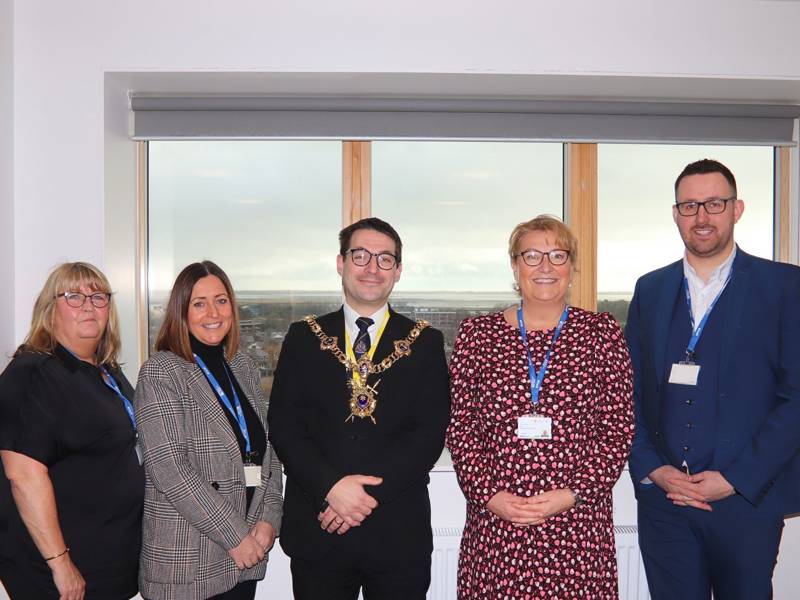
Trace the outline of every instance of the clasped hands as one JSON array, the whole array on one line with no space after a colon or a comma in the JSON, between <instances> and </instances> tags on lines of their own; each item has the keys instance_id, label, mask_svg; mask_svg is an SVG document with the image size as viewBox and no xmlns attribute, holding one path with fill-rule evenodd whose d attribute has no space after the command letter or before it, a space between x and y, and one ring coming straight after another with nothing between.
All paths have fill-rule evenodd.
<instances>
[{"instance_id":1,"label":"clasped hands","mask_svg":"<svg viewBox=\"0 0 800 600\"><path fill-rule=\"evenodd\" d=\"M234 559L237 569L242 570L255 566L258 562L262 561L273 545L275 538L275 529L271 524L263 521L258 521L247 535L243 539L237 547L228 550L228 554Z\"/></svg>"},{"instance_id":2,"label":"clasped hands","mask_svg":"<svg viewBox=\"0 0 800 600\"><path fill-rule=\"evenodd\" d=\"M575 498L569 489L562 488L527 497L518 496L506 491L501 491L495 494L486 505L491 512L499 517L516 525L525 526L540 525L550 518L574 506Z\"/></svg>"},{"instance_id":3,"label":"clasped hands","mask_svg":"<svg viewBox=\"0 0 800 600\"><path fill-rule=\"evenodd\" d=\"M687 506L707 511L713 511L711 503L728 497L735 494L735 489L719 471L705 471L691 475L684 472L671 465L662 465L649 474L649 478L657 485L667 493L667 497L677 506Z\"/></svg>"},{"instance_id":4,"label":"clasped hands","mask_svg":"<svg viewBox=\"0 0 800 600\"><path fill-rule=\"evenodd\" d=\"M326 497L329 506L317 515L321 528L331 533L335 532L341 535L347 532L350 528L359 526L372 512L378 505L377 500L365 491L364 486L376 486L382 484L383 478L357 474L343 477L331 488Z\"/></svg>"}]
</instances>

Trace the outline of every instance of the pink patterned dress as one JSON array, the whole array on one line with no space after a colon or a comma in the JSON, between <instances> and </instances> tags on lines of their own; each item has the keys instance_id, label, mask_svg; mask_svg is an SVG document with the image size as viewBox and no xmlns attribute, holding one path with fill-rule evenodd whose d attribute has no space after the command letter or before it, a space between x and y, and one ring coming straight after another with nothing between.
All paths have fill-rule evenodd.
<instances>
[{"instance_id":1,"label":"pink patterned dress","mask_svg":"<svg viewBox=\"0 0 800 600\"><path fill-rule=\"evenodd\" d=\"M612 514L612 490L627 458L633 433L631 364L623 334L613 317L570 307L568 319L555 345L541 389L537 413L552 418L552 440L519 439L516 435L517 417L531 413L530 386L526 355L519 330L506 323L501 312L465 320L460 326L451 362L452 417L446 438L458 479L467 500L467 513L459 560L458 589L459 599L548 598L563 600L582 598L595 600L619 598ZM579 507L572 508L536 526L518 526L498 518L485 507L488 501L501 489L522 497L560 488L570 488L586 501ZM528 332L533 359L538 372L554 330Z\"/></svg>"}]
</instances>

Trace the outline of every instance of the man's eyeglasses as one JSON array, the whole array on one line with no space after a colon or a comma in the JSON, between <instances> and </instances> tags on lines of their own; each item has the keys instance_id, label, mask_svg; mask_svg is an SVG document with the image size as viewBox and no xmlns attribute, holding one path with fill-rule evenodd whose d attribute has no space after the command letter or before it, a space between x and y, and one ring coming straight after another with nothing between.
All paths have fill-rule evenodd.
<instances>
[{"instance_id":1,"label":"man's eyeglasses","mask_svg":"<svg viewBox=\"0 0 800 600\"><path fill-rule=\"evenodd\" d=\"M74 308L80 308L84 306L87 298L90 298L92 305L97 308L102 308L108 305L111 297L111 293L97 292L90 295L87 295L80 292L66 292L55 296L56 299L63 296L67 304Z\"/></svg>"},{"instance_id":2,"label":"man's eyeglasses","mask_svg":"<svg viewBox=\"0 0 800 600\"><path fill-rule=\"evenodd\" d=\"M704 208L707 214L719 214L724 212L729 201L736 200L736 196L727 198L713 199L702 201L676 202L675 206L681 216L694 216L698 214L700 207Z\"/></svg>"},{"instance_id":3,"label":"man's eyeglasses","mask_svg":"<svg viewBox=\"0 0 800 600\"><path fill-rule=\"evenodd\" d=\"M364 248L355 248L347 251L350 254L352 262L357 266L367 266L374 255L378 267L383 270L390 270L396 266L397 262L396 256L387 252L373 253Z\"/></svg>"},{"instance_id":4,"label":"man's eyeglasses","mask_svg":"<svg viewBox=\"0 0 800 600\"><path fill-rule=\"evenodd\" d=\"M516 258L521 256L526 265L533 267L541 264L546 255L550 263L555 266L559 266L564 264L568 261L570 254L569 250L557 249L545 252L534 249L527 249L513 256Z\"/></svg>"}]
</instances>

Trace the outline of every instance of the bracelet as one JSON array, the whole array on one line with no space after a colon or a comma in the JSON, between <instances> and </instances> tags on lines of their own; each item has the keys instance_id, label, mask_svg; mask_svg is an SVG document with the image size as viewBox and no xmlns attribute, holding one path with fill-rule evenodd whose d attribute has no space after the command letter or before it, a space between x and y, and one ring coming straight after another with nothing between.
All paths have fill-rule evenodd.
<instances>
[{"instance_id":1,"label":"bracelet","mask_svg":"<svg viewBox=\"0 0 800 600\"><path fill-rule=\"evenodd\" d=\"M70 551L70 547L65 547L65 549L61 552L53 556L48 558L44 558L45 562L53 560L62 556Z\"/></svg>"}]
</instances>

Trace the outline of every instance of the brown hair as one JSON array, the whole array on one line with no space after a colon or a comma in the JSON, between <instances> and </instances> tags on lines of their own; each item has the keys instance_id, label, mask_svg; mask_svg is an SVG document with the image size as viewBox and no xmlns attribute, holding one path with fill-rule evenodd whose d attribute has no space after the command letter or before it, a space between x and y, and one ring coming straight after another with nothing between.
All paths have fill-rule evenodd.
<instances>
[{"instance_id":1,"label":"brown hair","mask_svg":"<svg viewBox=\"0 0 800 600\"><path fill-rule=\"evenodd\" d=\"M726 180L731 190L733 197L737 196L737 187L735 177L728 167L718 161L705 158L688 164L678 176L675 182L674 186L676 197L680 182L686 177L694 175L699 175L717 173L721 174Z\"/></svg>"},{"instance_id":2,"label":"brown hair","mask_svg":"<svg viewBox=\"0 0 800 600\"><path fill-rule=\"evenodd\" d=\"M171 291L165 313L165 318L159 331L155 345L156 351L169 351L190 362L195 362L191 348L187 321L188 309L193 289L197 281L207 276L216 276L222 281L231 304L232 314L231 328L223 341L226 357L231 360L239 347L239 316L233 288L228 277L222 269L211 261L206 260L187 265L178 275Z\"/></svg>"},{"instance_id":3,"label":"brown hair","mask_svg":"<svg viewBox=\"0 0 800 600\"><path fill-rule=\"evenodd\" d=\"M571 265L573 270L577 272L578 247L578 243L577 239L568 226L555 216L546 215L540 215L529 221L518 224L510 234L508 250L510 259L513 261L515 257L522 249L518 247L523 236L534 231L544 231L551 232L555 235L557 244L563 249L569 251Z\"/></svg>"},{"instance_id":4,"label":"brown hair","mask_svg":"<svg viewBox=\"0 0 800 600\"><path fill-rule=\"evenodd\" d=\"M391 238L395 244L395 257L398 265L402 263L402 242L400 237L396 230L388 223L376 217L368 217L355 222L341 230L339 234L340 250L340 255L345 256L350 247L351 238L356 231L363 229L373 230L383 234Z\"/></svg>"},{"instance_id":5,"label":"brown hair","mask_svg":"<svg viewBox=\"0 0 800 600\"><path fill-rule=\"evenodd\" d=\"M95 358L98 364L106 364L118 367L117 357L121 347L118 315L110 284L105 276L97 267L85 262L69 262L57 266L49 275L35 302L29 331L24 341L15 351L14 357L26 351L32 351L52 354L58 342L54 335L55 304L58 295L70 291L79 291L83 284L94 292L110 293L108 308L108 320L95 352Z\"/></svg>"}]
</instances>

